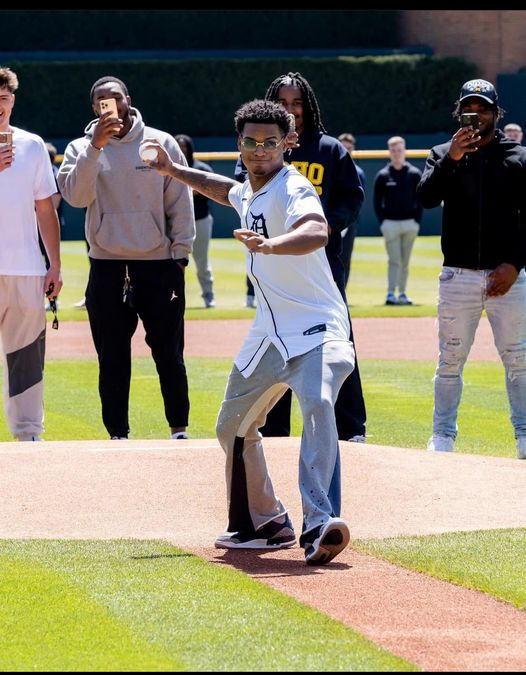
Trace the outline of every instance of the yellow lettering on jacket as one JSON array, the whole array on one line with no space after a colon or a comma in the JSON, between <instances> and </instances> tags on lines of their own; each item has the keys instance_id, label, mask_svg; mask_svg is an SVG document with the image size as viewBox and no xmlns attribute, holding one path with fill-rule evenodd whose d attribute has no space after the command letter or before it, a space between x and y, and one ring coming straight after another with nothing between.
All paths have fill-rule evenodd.
<instances>
[{"instance_id":1,"label":"yellow lettering on jacket","mask_svg":"<svg viewBox=\"0 0 526 675\"><path fill-rule=\"evenodd\" d=\"M304 161L293 161L292 165L315 186L318 195L321 196L323 191L322 182L323 184L324 169L323 165L316 163L311 163Z\"/></svg>"}]
</instances>

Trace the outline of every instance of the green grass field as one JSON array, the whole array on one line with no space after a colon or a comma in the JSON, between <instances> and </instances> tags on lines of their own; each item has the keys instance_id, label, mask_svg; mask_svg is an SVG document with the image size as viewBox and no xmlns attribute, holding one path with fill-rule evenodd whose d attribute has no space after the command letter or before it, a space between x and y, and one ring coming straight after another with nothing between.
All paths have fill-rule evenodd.
<instances>
[{"instance_id":1,"label":"green grass field","mask_svg":"<svg viewBox=\"0 0 526 675\"><path fill-rule=\"evenodd\" d=\"M401 447L424 448L430 433L433 399L432 381L434 366L431 362L363 360L359 363L368 415L368 438L371 443ZM50 440L83 440L108 438L101 420L97 383L98 373L96 359L79 361L47 361L45 375L45 439ZM459 413L459 435L456 448L459 452L508 457L515 457L514 438L510 422L501 365L497 363L471 362L465 368L465 389ZM216 413L219 409L231 363L230 359L188 358L186 362L189 381L191 406L189 432L192 438L214 438ZM168 439L168 428L164 415L158 379L152 358L135 358L133 365L130 410L131 438ZM301 422L298 404L293 398L292 435L301 436ZM13 440L1 416L0 421L0 441Z\"/></svg>"},{"instance_id":2,"label":"green grass field","mask_svg":"<svg viewBox=\"0 0 526 675\"><path fill-rule=\"evenodd\" d=\"M372 443L424 449L430 433L433 399L434 362L363 360L359 363L368 412L368 438ZM420 237L416 240L412 258L408 290L415 301L414 307L383 306L385 294L386 256L382 237L357 237L348 291L353 316L435 316L436 310L437 275L442 263L438 237ZM503 369L500 363L468 362L464 371L465 385L459 416L458 451L514 457L515 453L504 383ZM53 440L107 438L101 421L97 385L97 366L95 360L67 362L47 360L46 369L46 439ZM211 248L218 307L204 310L192 260L187 271L187 319L254 317L254 310L244 308L245 286L244 251L234 239L212 239ZM195 438L214 437L215 414L219 408L231 363L231 359L187 359L191 405L189 433ZM163 414L157 376L151 358L138 358L134 361L130 410L132 438L167 438L167 427ZM83 295L88 273L88 262L84 241L63 241L63 269L64 287L60 299L60 320L87 319L87 312L71 307ZM293 413L293 435L301 435L300 411L295 403ZM0 441L11 440L2 417L0 423Z\"/></svg>"},{"instance_id":3,"label":"green grass field","mask_svg":"<svg viewBox=\"0 0 526 675\"><path fill-rule=\"evenodd\" d=\"M385 672L417 670L414 666L380 648L340 623L282 594L236 570L211 564L161 541L8 541L0 542L0 633L3 639L0 654L0 671L90 671L113 672L186 671L195 672L290 671Z\"/></svg>"},{"instance_id":4,"label":"green grass field","mask_svg":"<svg viewBox=\"0 0 526 675\"><path fill-rule=\"evenodd\" d=\"M414 301L414 306L384 306L387 280L387 259L382 237L357 237L353 253L350 279L347 290L352 316L435 316L438 278L442 258L438 237L417 237L413 250L407 291ZM212 239L209 253L215 279L214 283L217 307L212 309L205 309L201 297L201 292L196 276L196 269L192 257L186 273L187 319L234 318L249 318L254 316L254 310L244 308L246 291L245 276L245 257L242 245L233 239ZM64 241L62 245L62 257L64 286L60 298L60 320L87 319L86 311L73 308L73 304L83 297L88 275L88 261L84 241Z\"/></svg>"}]
</instances>

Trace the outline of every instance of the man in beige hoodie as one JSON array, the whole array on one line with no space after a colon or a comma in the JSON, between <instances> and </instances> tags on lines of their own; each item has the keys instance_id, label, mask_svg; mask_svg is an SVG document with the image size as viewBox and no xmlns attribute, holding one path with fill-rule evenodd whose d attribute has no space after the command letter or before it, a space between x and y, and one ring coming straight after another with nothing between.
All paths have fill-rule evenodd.
<instances>
[{"instance_id":1,"label":"man in beige hoodie","mask_svg":"<svg viewBox=\"0 0 526 675\"><path fill-rule=\"evenodd\" d=\"M186 438L189 410L188 384L183 355L185 295L184 273L195 236L195 223L191 191L173 178L161 176L140 159L139 151L142 138L153 137L182 163L186 161L175 139L168 133L144 125L139 109L132 107L126 84L114 76L105 76L94 82L91 91L91 104L97 118L87 125L84 136L68 143L58 175L58 184L64 199L75 207L86 208L85 234L89 247L90 271L86 291L86 306L99 362L99 386L103 422L111 439L126 439L130 430L128 413L131 372L131 339L141 318L157 369L166 417L172 438ZM115 99L118 117L111 111L101 113L101 101Z\"/></svg>"}]
</instances>

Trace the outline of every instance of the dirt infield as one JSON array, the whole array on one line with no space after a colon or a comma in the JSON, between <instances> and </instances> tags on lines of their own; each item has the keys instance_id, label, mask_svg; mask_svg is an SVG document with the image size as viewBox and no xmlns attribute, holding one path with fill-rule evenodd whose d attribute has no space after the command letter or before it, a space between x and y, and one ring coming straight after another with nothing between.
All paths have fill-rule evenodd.
<instances>
[{"instance_id":1,"label":"dirt infield","mask_svg":"<svg viewBox=\"0 0 526 675\"><path fill-rule=\"evenodd\" d=\"M348 550L326 567L310 568L305 565L302 550L297 547L277 552L220 551L213 548L214 537L224 529L226 517L222 451L216 440L88 442L0 443L0 490L4 507L0 511L0 538L52 537L73 538L162 538L215 563L235 567L351 626L378 644L429 671L526 671L526 614L479 592L470 591ZM373 445L342 443L343 516L350 522L352 538L390 536L526 526L526 462L510 459L435 453ZM353 319L353 324L359 358L436 359L436 329L434 319ZM186 356L234 356L252 322L240 321L187 321L186 326ZM297 458L299 439L265 439L266 457L280 497L288 507L298 530L302 521L297 481ZM47 359L95 357L87 322L62 322L59 331L48 330ZM498 360L487 320L482 321L469 359ZM134 356L149 354L140 328L132 343Z\"/></svg>"},{"instance_id":2,"label":"dirt infield","mask_svg":"<svg viewBox=\"0 0 526 675\"><path fill-rule=\"evenodd\" d=\"M359 359L396 359L435 360L437 355L437 335L435 321L433 317L415 318L402 318L353 318L353 330ZM199 320L187 321L185 325L185 355L189 357L197 356L210 357L233 357L237 352L252 322L249 318L238 320ZM59 330L47 330L47 358L62 358L66 359L96 357L87 321L69 321L60 323ZM469 360L498 360L498 354L494 345L488 320L484 317L480 323L470 355ZM150 355L150 351L144 340L144 331L140 323L133 339L133 355L138 356Z\"/></svg>"}]
</instances>

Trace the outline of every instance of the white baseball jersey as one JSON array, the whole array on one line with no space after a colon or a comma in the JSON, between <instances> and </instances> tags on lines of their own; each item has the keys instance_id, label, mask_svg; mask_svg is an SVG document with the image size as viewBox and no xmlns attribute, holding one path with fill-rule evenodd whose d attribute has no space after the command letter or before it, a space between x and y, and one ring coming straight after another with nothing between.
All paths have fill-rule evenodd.
<instances>
[{"instance_id":1,"label":"white baseball jersey","mask_svg":"<svg viewBox=\"0 0 526 675\"><path fill-rule=\"evenodd\" d=\"M247 272L254 286L257 302L256 317L247 337L234 363L246 378L253 372L270 343L274 344L286 362L293 357L303 354L329 340L349 340L350 328L347 308L333 279L324 247L302 255L269 255L247 252ZM235 185L229 192L229 200L240 215L241 225L270 238L289 232L298 220L308 214L324 215L321 203L313 185L290 164L284 167L258 191L253 193L249 181Z\"/></svg>"}]
</instances>

